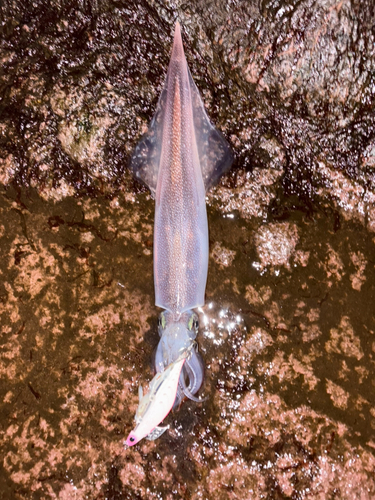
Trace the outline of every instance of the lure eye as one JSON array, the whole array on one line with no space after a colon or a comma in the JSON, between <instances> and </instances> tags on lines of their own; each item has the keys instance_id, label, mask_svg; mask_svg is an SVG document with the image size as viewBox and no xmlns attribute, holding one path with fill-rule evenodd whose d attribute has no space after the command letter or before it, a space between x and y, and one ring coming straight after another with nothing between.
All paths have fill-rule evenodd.
<instances>
[{"instance_id":1,"label":"lure eye","mask_svg":"<svg viewBox=\"0 0 375 500\"><path fill-rule=\"evenodd\" d=\"M135 438L134 437L130 437L129 440L130 442L134 442L135 440Z\"/></svg>"}]
</instances>

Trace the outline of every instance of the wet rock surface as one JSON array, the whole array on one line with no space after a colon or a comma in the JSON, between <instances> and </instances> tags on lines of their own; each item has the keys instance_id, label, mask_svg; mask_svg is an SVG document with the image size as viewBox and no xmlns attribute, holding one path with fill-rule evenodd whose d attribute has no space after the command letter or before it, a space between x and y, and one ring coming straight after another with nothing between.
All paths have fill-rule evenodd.
<instances>
[{"instance_id":1,"label":"wet rock surface","mask_svg":"<svg viewBox=\"0 0 375 500\"><path fill-rule=\"evenodd\" d=\"M195 499L374 498L375 399L374 374L375 224L374 43L372 2L338 2L240 2L225 3L195 2L177 7L166 3L63 2L56 4L6 2L1 10L0 193L0 314L1 322L0 381L1 449L0 496L17 499L61 499L190 498ZM156 442L143 441L132 449L123 448L137 405L137 386L152 379L151 358L158 340L152 276L153 200L132 179L126 168L130 152L152 116L168 64L175 18L180 19L188 62L211 118L230 140L238 158L231 172L208 195L210 263L205 307L200 311L199 347L206 364L205 403L185 402L167 418L172 427Z\"/></svg>"},{"instance_id":2,"label":"wet rock surface","mask_svg":"<svg viewBox=\"0 0 375 500\"><path fill-rule=\"evenodd\" d=\"M185 402L167 418L172 428L156 442L143 441L127 450L123 442L132 425L138 400L137 387L152 379L151 358L157 342L157 309L153 306L152 259L153 202L147 194L120 195L112 200L68 197L59 202L42 200L34 191L3 189L0 196L2 265L1 270L1 453L4 467L0 478L1 491L9 498L267 498L372 498L375 493L373 440L375 391L373 383L375 322L372 311L375 282L373 256L374 241L359 222L343 221L339 230L334 231L335 217L318 213L311 217L297 210L291 213L288 222L250 220L209 207L210 240L212 250L205 306L200 312L199 347L206 364L205 403ZM263 239L267 230L277 237L279 243L265 249Z\"/></svg>"},{"instance_id":3,"label":"wet rock surface","mask_svg":"<svg viewBox=\"0 0 375 500\"><path fill-rule=\"evenodd\" d=\"M237 154L237 166L283 169L281 184L285 191L310 199L321 193L334 200L340 206L346 203L334 189L340 181L349 198L362 201L357 215L374 223L372 186L374 182L375 154L375 132L373 122L375 83L372 69L375 63L374 32L375 13L371 1L286 2L276 0L268 2L235 1L230 4L198 1L176 7L168 3L63 2L56 5L36 1L29 5L7 1L2 9L2 36L0 49L2 54L1 101L0 173L3 182L37 186L39 190L55 196L65 196L71 187L82 193L110 192L130 182L126 169L129 154L152 116L164 78L169 58L174 22L178 17L184 29L183 37L190 68L213 120L229 139Z\"/></svg>"}]
</instances>

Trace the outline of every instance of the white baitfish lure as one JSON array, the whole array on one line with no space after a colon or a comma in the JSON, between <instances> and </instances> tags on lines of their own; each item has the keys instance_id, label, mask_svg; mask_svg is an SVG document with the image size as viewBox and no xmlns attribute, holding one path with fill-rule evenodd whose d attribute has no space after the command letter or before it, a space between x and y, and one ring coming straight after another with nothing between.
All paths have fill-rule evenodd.
<instances>
[{"instance_id":1,"label":"white baitfish lure","mask_svg":"<svg viewBox=\"0 0 375 500\"><path fill-rule=\"evenodd\" d=\"M178 404L185 395L191 399L201 401L195 395L202 385L204 366L195 341L198 329L198 317L192 310L204 305L204 299L208 266L208 229L205 198L206 192L232 164L233 154L225 139L210 122L186 61L181 36L180 24L176 23L173 48L166 80L154 116L145 135L137 145L131 161L131 168L135 176L148 186L155 200L154 245L154 273L156 305L164 310L159 317L159 334L161 338L155 355L155 366L157 373L150 385L150 392L157 396L167 386L174 390L172 398L165 395L165 411L158 413L153 411L151 405L142 407L143 428L139 423L126 441L130 446L146 436L153 439L161 434L164 428L157 427L173 406Z\"/></svg>"},{"instance_id":2,"label":"white baitfish lure","mask_svg":"<svg viewBox=\"0 0 375 500\"><path fill-rule=\"evenodd\" d=\"M153 440L159 437L168 427L155 426L155 422L160 423L167 415L171 409L174 402L181 370L186 358L184 355L172 363L163 371L156 374L150 384L148 393L144 396L141 385L139 388L139 405L135 416L136 428L127 436L126 444L130 446L135 444L146 435L149 440Z\"/></svg>"}]
</instances>

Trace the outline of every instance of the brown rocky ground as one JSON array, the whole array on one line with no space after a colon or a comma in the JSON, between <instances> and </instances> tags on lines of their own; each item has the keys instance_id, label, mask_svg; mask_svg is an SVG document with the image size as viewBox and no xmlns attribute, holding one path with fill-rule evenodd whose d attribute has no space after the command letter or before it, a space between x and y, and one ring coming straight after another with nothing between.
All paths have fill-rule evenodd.
<instances>
[{"instance_id":1,"label":"brown rocky ground","mask_svg":"<svg viewBox=\"0 0 375 500\"><path fill-rule=\"evenodd\" d=\"M168 2L58 2L53 5L37 0L29 4L7 1L1 6L0 143L0 326L0 437L0 498L9 499L252 499L374 499L375 397L374 377L375 221L374 42L372 1L231 2L194 2L179 5ZM206 363L205 403L184 402L168 419L172 428L155 442L144 441L130 450L123 446L137 406L137 386L152 379L151 360L157 340L152 274L153 201L132 179L126 168L131 151L152 115L167 67L175 18L181 21L187 58L211 117L232 143L237 159L232 171L208 195L211 256L205 306L200 312L199 347Z\"/></svg>"}]
</instances>

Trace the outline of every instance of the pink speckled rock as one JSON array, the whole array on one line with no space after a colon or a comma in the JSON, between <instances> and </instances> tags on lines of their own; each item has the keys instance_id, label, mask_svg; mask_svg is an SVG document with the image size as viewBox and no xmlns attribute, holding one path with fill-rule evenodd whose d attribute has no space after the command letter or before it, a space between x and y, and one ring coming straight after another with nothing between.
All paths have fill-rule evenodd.
<instances>
[{"instance_id":1,"label":"pink speckled rock","mask_svg":"<svg viewBox=\"0 0 375 500\"><path fill-rule=\"evenodd\" d=\"M237 2L230 7L224 2L183 4L91 2L34 2L5 2L2 11L0 153L0 313L1 335L0 366L0 496L8 500L159 499L352 499L371 500L375 497L374 380L375 342L374 296L375 166L373 70L375 63L372 1ZM206 366L205 403L186 402L167 418L171 429L155 442L142 441L130 450L123 447L138 403L137 388L153 378L150 362L157 339L152 270L153 203L126 171L127 159L153 113L168 60L175 18L181 20L190 68L211 116L236 150L237 160L232 172L207 195L211 250L205 306L201 309L198 342Z\"/></svg>"}]
</instances>

